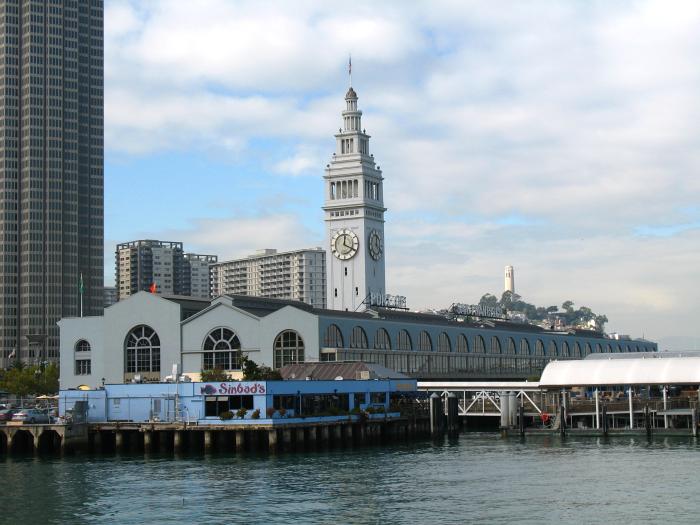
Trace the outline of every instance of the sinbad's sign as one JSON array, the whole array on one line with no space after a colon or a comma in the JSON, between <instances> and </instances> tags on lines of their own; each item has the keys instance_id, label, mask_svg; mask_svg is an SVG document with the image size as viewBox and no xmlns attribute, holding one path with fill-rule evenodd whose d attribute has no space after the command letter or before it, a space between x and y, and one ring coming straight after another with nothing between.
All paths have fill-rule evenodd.
<instances>
[{"instance_id":1,"label":"sinbad's sign","mask_svg":"<svg viewBox=\"0 0 700 525\"><path fill-rule=\"evenodd\" d=\"M264 383L256 382L223 382L221 383L205 383L200 386L200 394L205 395L239 395L266 394L266 387Z\"/></svg>"}]
</instances>

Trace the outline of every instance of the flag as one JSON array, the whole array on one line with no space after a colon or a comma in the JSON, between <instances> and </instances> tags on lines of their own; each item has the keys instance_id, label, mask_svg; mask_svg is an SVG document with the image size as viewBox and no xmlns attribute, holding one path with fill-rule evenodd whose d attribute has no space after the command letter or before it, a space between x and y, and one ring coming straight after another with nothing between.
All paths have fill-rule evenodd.
<instances>
[{"instance_id":1,"label":"flag","mask_svg":"<svg viewBox=\"0 0 700 525\"><path fill-rule=\"evenodd\" d=\"M157 290L157 287L155 282L154 282L150 285L149 290L149 292L155 294Z\"/></svg>"},{"instance_id":2,"label":"flag","mask_svg":"<svg viewBox=\"0 0 700 525\"><path fill-rule=\"evenodd\" d=\"M352 75L352 71L351 56L349 56L348 71L350 76Z\"/></svg>"},{"instance_id":3,"label":"flag","mask_svg":"<svg viewBox=\"0 0 700 525\"><path fill-rule=\"evenodd\" d=\"M83 275L81 272L80 276L79 285L79 293L82 295L84 292L84 286Z\"/></svg>"}]
</instances>

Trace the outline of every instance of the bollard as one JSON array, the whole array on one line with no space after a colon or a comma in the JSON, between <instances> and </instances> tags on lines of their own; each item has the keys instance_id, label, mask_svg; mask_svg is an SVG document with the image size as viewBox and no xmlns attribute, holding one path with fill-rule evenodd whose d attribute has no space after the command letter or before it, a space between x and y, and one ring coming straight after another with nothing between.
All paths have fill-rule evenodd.
<instances>
[{"instance_id":1,"label":"bollard","mask_svg":"<svg viewBox=\"0 0 700 525\"><path fill-rule=\"evenodd\" d=\"M277 430L273 428L268 431L268 447L270 452L273 453L277 452L277 448L278 444L277 443Z\"/></svg>"},{"instance_id":2,"label":"bollard","mask_svg":"<svg viewBox=\"0 0 700 525\"><path fill-rule=\"evenodd\" d=\"M644 421L646 432L648 438L651 438L652 434L651 420L650 417L649 404L645 405L644 414Z\"/></svg>"},{"instance_id":3,"label":"bollard","mask_svg":"<svg viewBox=\"0 0 700 525\"><path fill-rule=\"evenodd\" d=\"M524 406L521 404L519 407L519 425L520 435L523 436L525 435L525 423L524 410Z\"/></svg>"},{"instance_id":4,"label":"bollard","mask_svg":"<svg viewBox=\"0 0 700 525\"><path fill-rule=\"evenodd\" d=\"M204 448L205 452L211 452L214 442L214 438L213 433L211 430L207 430L205 431L204 432Z\"/></svg>"},{"instance_id":5,"label":"bollard","mask_svg":"<svg viewBox=\"0 0 700 525\"><path fill-rule=\"evenodd\" d=\"M450 393L447 398L447 422L448 432L451 435L457 435L459 430L458 402L458 399L454 393Z\"/></svg>"},{"instance_id":6,"label":"bollard","mask_svg":"<svg viewBox=\"0 0 700 525\"><path fill-rule=\"evenodd\" d=\"M607 403L603 403L602 410L602 419L603 435L607 437L608 435L608 428L607 407Z\"/></svg>"},{"instance_id":7,"label":"bollard","mask_svg":"<svg viewBox=\"0 0 700 525\"><path fill-rule=\"evenodd\" d=\"M563 438L566 434L566 427L565 410L565 406L562 404L560 407L560 434Z\"/></svg>"},{"instance_id":8,"label":"bollard","mask_svg":"<svg viewBox=\"0 0 700 525\"><path fill-rule=\"evenodd\" d=\"M429 398L430 416L430 432L431 436L437 436L441 431L441 425L442 415L441 413L442 405L440 397L437 393L433 393Z\"/></svg>"},{"instance_id":9,"label":"bollard","mask_svg":"<svg viewBox=\"0 0 700 525\"><path fill-rule=\"evenodd\" d=\"M238 431L235 431L235 449L237 453L241 453L244 449L245 445L245 435L244 431L240 430L236 430Z\"/></svg>"},{"instance_id":10,"label":"bollard","mask_svg":"<svg viewBox=\"0 0 700 525\"><path fill-rule=\"evenodd\" d=\"M508 432L510 418L509 411L509 395L505 392L501 392L500 398L501 404L500 409L501 407L500 427L502 436L507 436L507 430Z\"/></svg>"}]
</instances>

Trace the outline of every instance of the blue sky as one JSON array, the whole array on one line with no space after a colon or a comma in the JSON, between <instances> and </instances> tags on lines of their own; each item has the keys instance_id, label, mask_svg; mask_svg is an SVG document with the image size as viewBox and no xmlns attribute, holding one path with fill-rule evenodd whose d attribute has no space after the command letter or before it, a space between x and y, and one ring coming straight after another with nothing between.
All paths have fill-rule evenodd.
<instances>
[{"instance_id":1,"label":"blue sky","mask_svg":"<svg viewBox=\"0 0 700 525\"><path fill-rule=\"evenodd\" d=\"M517 291L533 304L559 304L568 299L609 316L608 329L666 341L671 349L699 344L693 288L697 288L700 253L700 70L696 65L700 44L700 3L688 1L558 2L354 2L350 13L345 2L249 2L202 0L196 9L184 0L106 0L105 19L106 278L112 281L114 244L142 237L184 241L189 250L230 258L244 256L260 248L288 249L324 245L321 207L323 169L332 153L348 81L345 61L353 53L353 83L374 154L385 175L387 283L390 292L406 295L412 308L442 307L502 291L504 265L515 265Z\"/></svg>"}]
</instances>

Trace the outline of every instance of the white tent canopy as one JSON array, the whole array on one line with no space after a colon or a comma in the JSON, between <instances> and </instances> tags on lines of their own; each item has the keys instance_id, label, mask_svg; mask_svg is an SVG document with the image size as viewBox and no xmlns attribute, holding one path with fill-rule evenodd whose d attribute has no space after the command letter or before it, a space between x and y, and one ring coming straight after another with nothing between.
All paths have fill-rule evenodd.
<instances>
[{"instance_id":1,"label":"white tent canopy","mask_svg":"<svg viewBox=\"0 0 700 525\"><path fill-rule=\"evenodd\" d=\"M592 386L619 385L700 385L700 357L677 357L671 358L607 359L567 361L558 361L550 362L545 368L539 381L540 387Z\"/></svg>"}]
</instances>

